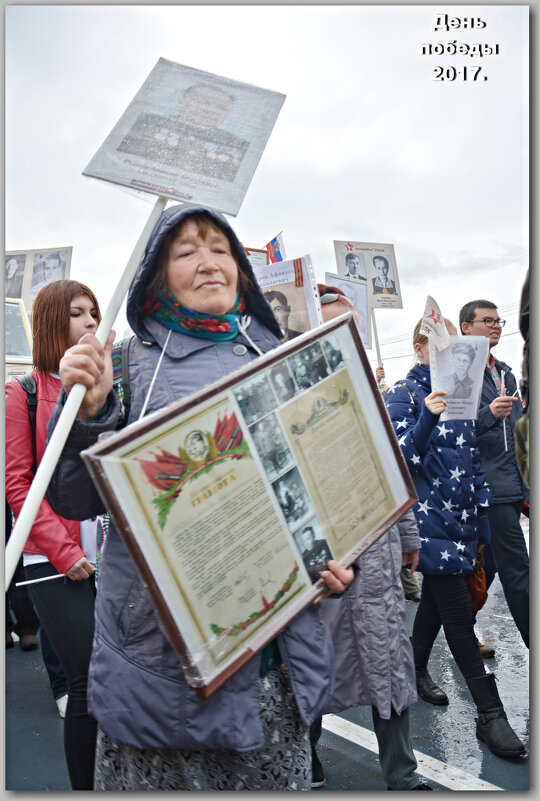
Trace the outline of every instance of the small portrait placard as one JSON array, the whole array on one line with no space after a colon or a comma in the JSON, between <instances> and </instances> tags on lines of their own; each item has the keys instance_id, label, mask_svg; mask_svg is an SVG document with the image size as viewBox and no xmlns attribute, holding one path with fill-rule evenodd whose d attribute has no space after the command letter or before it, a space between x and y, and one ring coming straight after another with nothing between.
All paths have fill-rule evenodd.
<instances>
[{"instance_id":1,"label":"small portrait placard","mask_svg":"<svg viewBox=\"0 0 540 801\"><path fill-rule=\"evenodd\" d=\"M298 259L276 262L264 267L254 269L255 276L276 317L282 331L282 344L319 325L322 321L317 286L310 256L307 255Z\"/></svg>"},{"instance_id":2,"label":"small portrait placard","mask_svg":"<svg viewBox=\"0 0 540 801\"><path fill-rule=\"evenodd\" d=\"M360 329L363 344L366 349L372 349L372 334L370 322L370 309L368 288L367 281L361 281L357 279L349 278L330 273L325 273L325 282L327 286L334 286L342 290L347 298L357 310L359 316L356 318Z\"/></svg>"},{"instance_id":3,"label":"small portrait placard","mask_svg":"<svg viewBox=\"0 0 540 801\"><path fill-rule=\"evenodd\" d=\"M370 308L403 308L394 248L392 244L371 243L351 241L334 241L334 247L339 276L367 283Z\"/></svg>"},{"instance_id":4,"label":"small portrait placard","mask_svg":"<svg viewBox=\"0 0 540 801\"><path fill-rule=\"evenodd\" d=\"M5 253L5 298L22 298L27 311L31 313L33 302L40 289L52 281L69 278L72 254L72 247L59 247L19 251L10 251Z\"/></svg>"},{"instance_id":5,"label":"small portrait placard","mask_svg":"<svg viewBox=\"0 0 540 801\"><path fill-rule=\"evenodd\" d=\"M477 418L485 368L489 351L489 339L481 336L454 336L449 336L449 345L440 351L433 338L429 337L429 347L431 382L432 390L443 390L448 393L445 397L447 408L440 416L441 421L456 419L473 420Z\"/></svg>"}]
</instances>

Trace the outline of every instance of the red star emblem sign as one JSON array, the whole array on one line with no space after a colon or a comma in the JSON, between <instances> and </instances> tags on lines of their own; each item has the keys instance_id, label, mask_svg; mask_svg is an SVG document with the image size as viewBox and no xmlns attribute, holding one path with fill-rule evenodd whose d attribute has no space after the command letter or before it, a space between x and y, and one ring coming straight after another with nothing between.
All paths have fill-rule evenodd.
<instances>
[{"instance_id":1,"label":"red star emblem sign","mask_svg":"<svg viewBox=\"0 0 540 801\"><path fill-rule=\"evenodd\" d=\"M435 312L436 311L432 309L430 315L428 315L428 319L432 319L435 324L437 324L441 323L441 316Z\"/></svg>"},{"instance_id":2,"label":"red star emblem sign","mask_svg":"<svg viewBox=\"0 0 540 801\"><path fill-rule=\"evenodd\" d=\"M352 251L353 247L353 246L350 242L346 244L346 250L351 251Z\"/></svg>"}]
</instances>

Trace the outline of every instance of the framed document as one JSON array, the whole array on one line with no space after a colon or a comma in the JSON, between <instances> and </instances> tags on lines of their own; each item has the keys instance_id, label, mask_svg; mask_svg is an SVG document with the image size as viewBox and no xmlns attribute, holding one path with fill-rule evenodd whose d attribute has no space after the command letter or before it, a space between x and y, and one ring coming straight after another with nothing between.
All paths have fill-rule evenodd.
<instances>
[{"instance_id":1,"label":"framed document","mask_svg":"<svg viewBox=\"0 0 540 801\"><path fill-rule=\"evenodd\" d=\"M161 622L181 660L187 680L203 699L211 694L325 590L319 574L330 557L348 566L416 502L415 492L351 313L275 349L221 380L104 439L82 455L140 573Z\"/></svg>"}]
</instances>

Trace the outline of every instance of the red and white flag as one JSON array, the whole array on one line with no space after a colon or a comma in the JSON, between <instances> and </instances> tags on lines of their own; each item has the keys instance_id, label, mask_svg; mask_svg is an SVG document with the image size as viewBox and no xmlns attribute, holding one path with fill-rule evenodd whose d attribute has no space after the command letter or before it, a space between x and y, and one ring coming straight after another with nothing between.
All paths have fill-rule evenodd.
<instances>
[{"instance_id":1,"label":"red and white flag","mask_svg":"<svg viewBox=\"0 0 540 801\"><path fill-rule=\"evenodd\" d=\"M431 296L428 295L420 329L420 333L425 334L429 339L433 341L439 351L441 351L449 345L450 339L444 320L443 316L437 303Z\"/></svg>"}]
</instances>

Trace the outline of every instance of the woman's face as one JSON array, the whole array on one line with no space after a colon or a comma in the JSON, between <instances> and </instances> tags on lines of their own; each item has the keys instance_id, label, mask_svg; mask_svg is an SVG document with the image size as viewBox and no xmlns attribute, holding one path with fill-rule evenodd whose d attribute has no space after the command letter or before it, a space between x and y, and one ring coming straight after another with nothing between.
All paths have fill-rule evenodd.
<instances>
[{"instance_id":1,"label":"woman's face","mask_svg":"<svg viewBox=\"0 0 540 801\"><path fill-rule=\"evenodd\" d=\"M429 342L426 338L425 344L415 343L414 348L418 361L423 364L429 365ZM446 323L446 327L447 331L450 336L455 336L457 333L456 327L450 324Z\"/></svg>"},{"instance_id":2,"label":"woman's face","mask_svg":"<svg viewBox=\"0 0 540 801\"><path fill-rule=\"evenodd\" d=\"M200 237L198 225L192 220L186 220L171 245L165 273L165 282L169 291L186 307L203 314L223 314L230 310L236 299L238 276L238 266L231 252L231 248L228 238L216 228L209 227L205 238Z\"/></svg>"},{"instance_id":3,"label":"woman's face","mask_svg":"<svg viewBox=\"0 0 540 801\"><path fill-rule=\"evenodd\" d=\"M81 295L73 298L70 305L70 321L69 334L70 346L76 345L84 334L93 333L97 330L98 324L98 312L89 297L85 295Z\"/></svg>"},{"instance_id":4,"label":"woman's face","mask_svg":"<svg viewBox=\"0 0 540 801\"><path fill-rule=\"evenodd\" d=\"M429 343L427 339L426 342L422 344L417 342L414 346L415 351L418 361L423 364L429 365Z\"/></svg>"}]
</instances>

